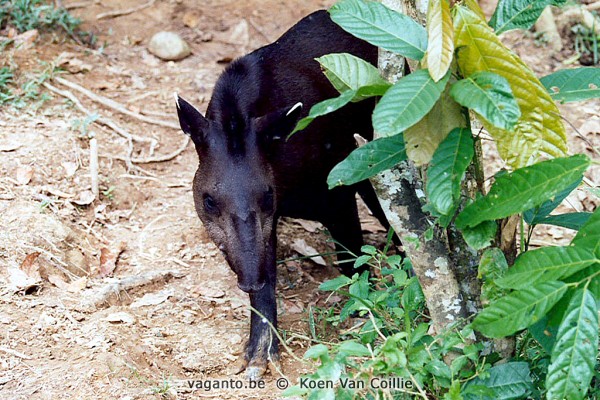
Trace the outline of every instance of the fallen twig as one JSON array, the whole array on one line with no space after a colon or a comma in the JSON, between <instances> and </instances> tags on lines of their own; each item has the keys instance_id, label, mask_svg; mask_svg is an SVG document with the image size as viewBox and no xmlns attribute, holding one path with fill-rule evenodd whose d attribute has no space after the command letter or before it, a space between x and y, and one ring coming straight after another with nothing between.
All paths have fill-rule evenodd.
<instances>
[{"instance_id":1,"label":"fallen twig","mask_svg":"<svg viewBox=\"0 0 600 400\"><path fill-rule=\"evenodd\" d=\"M93 121L95 122L104 125L110 128L128 141L128 151L127 156L124 160L128 168L132 169L131 155L133 151L133 141L144 142L150 143L151 145L155 145L156 141L155 139L144 138L131 134L119 126L111 120L103 117L99 117ZM43 82L43 86L49 90L70 100L82 112L88 117L92 117L92 113L83 106L77 97L73 95L70 91L62 90L55 87L47 82Z\"/></svg>"},{"instance_id":2,"label":"fallen twig","mask_svg":"<svg viewBox=\"0 0 600 400\"><path fill-rule=\"evenodd\" d=\"M94 195L94 199L97 200L99 196L99 190L98 159L98 146L96 138L91 138L89 143L90 145L90 159L89 164L91 180L91 190Z\"/></svg>"},{"instance_id":3,"label":"fallen twig","mask_svg":"<svg viewBox=\"0 0 600 400\"><path fill-rule=\"evenodd\" d=\"M143 9L152 6L155 2L155 0L151 0L144 4L134 7L126 9L120 10L111 11L103 13L98 14L95 19L99 20L105 18L113 18L119 16L127 15Z\"/></svg>"},{"instance_id":4,"label":"fallen twig","mask_svg":"<svg viewBox=\"0 0 600 400\"><path fill-rule=\"evenodd\" d=\"M33 358L32 357L25 354L12 349L7 348L2 346L0 346L0 351L17 357L23 359L27 360L31 360Z\"/></svg>"},{"instance_id":5,"label":"fallen twig","mask_svg":"<svg viewBox=\"0 0 600 400\"><path fill-rule=\"evenodd\" d=\"M600 1L599 1L586 5L587 10L591 11L598 10L600 9Z\"/></svg>"},{"instance_id":6,"label":"fallen twig","mask_svg":"<svg viewBox=\"0 0 600 400\"><path fill-rule=\"evenodd\" d=\"M62 6L67 10L71 10L73 9L86 7L94 3L92 2L94 1L84 1L82 2L72 3Z\"/></svg>"},{"instance_id":7,"label":"fallen twig","mask_svg":"<svg viewBox=\"0 0 600 400\"><path fill-rule=\"evenodd\" d=\"M135 164L141 164L162 162L169 161L173 159L182 153L187 147L190 141L189 136L185 135L184 141L180 147L171 153L165 155L159 156L153 156L142 158L132 158L132 162Z\"/></svg>"},{"instance_id":8,"label":"fallen twig","mask_svg":"<svg viewBox=\"0 0 600 400\"><path fill-rule=\"evenodd\" d=\"M111 99L98 95L79 85L66 79L59 77L54 77L54 80L61 84L77 91L83 94L87 97L108 107L142 121L148 123L179 130L180 128L179 124L172 122L153 119L136 112L131 111L121 104Z\"/></svg>"},{"instance_id":9,"label":"fallen twig","mask_svg":"<svg viewBox=\"0 0 600 400\"><path fill-rule=\"evenodd\" d=\"M110 279L110 282L98 288L86 290L81 297L83 300L78 307L80 311L89 312L93 312L99 307L108 303L113 296L119 298L121 292L148 285L161 281L166 281L172 278L180 278L186 275L178 270L168 270L166 271L152 271L139 275L135 275L117 279Z\"/></svg>"}]
</instances>

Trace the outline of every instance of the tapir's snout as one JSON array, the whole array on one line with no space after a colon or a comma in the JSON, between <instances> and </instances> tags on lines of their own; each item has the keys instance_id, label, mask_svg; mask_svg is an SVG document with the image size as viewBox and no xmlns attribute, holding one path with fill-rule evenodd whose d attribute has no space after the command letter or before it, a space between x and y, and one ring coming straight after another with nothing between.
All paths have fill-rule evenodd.
<instances>
[{"instance_id":1,"label":"tapir's snout","mask_svg":"<svg viewBox=\"0 0 600 400\"><path fill-rule=\"evenodd\" d=\"M226 251L226 258L231 267L236 274L238 279L238 287L243 291L249 293L254 293L259 291L265 286L266 280L266 276L264 272L265 254L265 248L264 237L257 214L253 211L242 217L235 215L230 216L232 223L230 232L234 240L230 240L227 246L230 251Z\"/></svg>"},{"instance_id":2,"label":"tapir's snout","mask_svg":"<svg viewBox=\"0 0 600 400\"><path fill-rule=\"evenodd\" d=\"M238 280L238 287L243 291L247 293L255 293L259 291L265 286L265 282L252 284L242 282Z\"/></svg>"}]
</instances>

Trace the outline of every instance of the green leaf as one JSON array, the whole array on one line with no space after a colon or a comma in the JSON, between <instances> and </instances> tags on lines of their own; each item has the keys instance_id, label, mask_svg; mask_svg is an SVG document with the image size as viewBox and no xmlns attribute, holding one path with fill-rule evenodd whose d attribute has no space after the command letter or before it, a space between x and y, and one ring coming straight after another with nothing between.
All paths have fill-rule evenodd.
<instances>
[{"instance_id":1,"label":"green leaf","mask_svg":"<svg viewBox=\"0 0 600 400\"><path fill-rule=\"evenodd\" d=\"M597 301L597 306L600 311L600 275L597 274L600 270L600 263L595 263L587 268L565 279L565 283L574 283L579 284L579 282L585 281L589 280L588 289L593 294Z\"/></svg>"},{"instance_id":2,"label":"green leaf","mask_svg":"<svg viewBox=\"0 0 600 400\"><path fill-rule=\"evenodd\" d=\"M498 128L482 119L484 126L496 141L500 155L512 169L532 164L544 153L554 157L564 157L567 153L566 132L557 106L531 69L520 60L514 53L507 49L484 20L475 13L458 4L455 8L455 43L457 63L463 76L468 77L479 71L490 71L503 77L508 81L522 115L512 131Z\"/></svg>"},{"instance_id":3,"label":"green leaf","mask_svg":"<svg viewBox=\"0 0 600 400\"><path fill-rule=\"evenodd\" d=\"M549 281L559 280L575 273L598 261L598 260L592 252L584 247L574 246L568 246L564 247L546 247L524 252L516 259L514 264L503 277L496 280L496 284L502 287L515 289L524 288L534 284Z\"/></svg>"},{"instance_id":4,"label":"green leaf","mask_svg":"<svg viewBox=\"0 0 600 400\"><path fill-rule=\"evenodd\" d=\"M427 54L427 68L432 78L436 82L443 78L446 74L452 62L454 49L453 26L448 0L430 0L428 5L427 20L426 26L428 35Z\"/></svg>"},{"instance_id":5,"label":"green leaf","mask_svg":"<svg viewBox=\"0 0 600 400\"><path fill-rule=\"evenodd\" d=\"M311 391L309 397L308 395L308 400L336 400L336 397L335 390L331 388L327 388L325 389L321 389L313 390Z\"/></svg>"},{"instance_id":6,"label":"green leaf","mask_svg":"<svg viewBox=\"0 0 600 400\"><path fill-rule=\"evenodd\" d=\"M420 304L425 301L425 297L419 282L415 277L411 277L409 281L402 293L401 302L402 306L408 311L412 311L417 309Z\"/></svg>"},{"instance_id":7,"label":"green leaf","mask_svg":"<svg viewBox=\"0 0 600 400\"><path fill-rule=\"evenodd\" d=\"M455 209L460 197L460 184L474 153L472 135L470 129L464 128L456 128L450 132L446 138L440 143L432 158L430 166L427 169L427 177L426 190L429 200L435 209L443 215L447 215Z\"/></svg>"},{"instance_id":8,"label":"green leaf","mask_svg":"<svg viewBox=\"0 0 600 400\"><path fill-rule=\"evenodd\" d=\"M416 123L431 110L443 91L449 78L449 74L437 83L433 81L427 70L418 70L402 78L389 89L381 99L375 108L373 115L373 128L383 136L390 136L398 134Z\"/></svg>"},{"instance_id":9,"label":"green leaf","mask_svg":"<svg viewBox=\"0 0 600 400\"><path fill-rule=\"evenodd\" d=\"M525 398L533 390L533 383L530 374L529 366L527 362L509 362L492 367L487 371L489 376L485 378L477 377L467 382L463 387L461 391L464 400L499 400L520 399ZM477 387L487 389L480 395L477 394L477 390L472 389Z\"/></svg>"},{"instance_id":10,"label":"green leaf","mask_svg":"<svg viewBox=\"0 0 600 400\"><path fill-rule=\"evenodd\" d=\"M351 279L344 275L341 275L335 278L324 282L320 284L319 289L319 290L326 291L335 291L351 283L352 283L352 279Z\"/></svg>"},{"instance_id":11,"label":"green leaf","mask_svg":"<svg viewBox=\"0 0 600 400\"><path fill-rule=\"evenodd\" d=\"M585 288L577 291L571 300L566 313L559 327L556 342L554 346L546 380L547 400L577 400L584 399L594 373L598 348L598 313L594 296Z\"/></svg>"},{"instance_id":12,"label":"green leaf","mask_svg":"<svg viewBox=\"0 0 600 400\"><path fill-rule=\"evenodd\" d=\"M584 177L579 177L565 189L552 198L546 201L539 206L524 212L523 215L525 222L531 225L535 225L539 223L549 215L554 209L560 205L565 198L574 190L578 187Z\"/></svg>"},{"instance_id":13,"label":"green leaf","mask_svg":"<svg viewBox=\"0 0 600 400\"><path fill-rule=\"evenodd\" d=\"M358 257L357 257L354 263L353 268L359 268L370 261L372 258L372 256L370 255L362 255Z\"/></svg>"},{"instance_id":14,"label":"green leaf","mask_svg":"<svg viewBox=\"0 0 600 400\"><path fill-rule=\"evenodd\" d=\"M553 346L556 341L556 334L559 326L550 325L548 316L545 316L536 323L532 325L528 328L529 333L532 335L549 355L551 354ZM558 305L562 302L568 297L568 292L559 303L552 308L549 312L550 315L555 311Z\"/></svg>"},{"instance_id":15,"label":"green leaf","mask_svg":"<svg viewBox=\"0 0 600 400\"><path fill-rule=\"evenodd\" d=\"M357 91L349 90L344 92L338 97L322 101L312 106L308 116L303 118L299 121L294 129L290 134L288 138L297 132L306 128L315 118L326 115L338 110L349 103L357 95Z\"/></svg>"},{"instance_id":16,"label":"green leaf","mask_svg":"<svg viewBox=\"0 0 600 400\"><path fill-rule=\"evenodd\" d=\"M326 76L335 88L341 93L351 89L358 92L352 101L359 101L377 94L372 93L378 90L377 95L383 95L387 89L392 85L382 78L379 73L378 69L366 61L353 55L346 53L340 53L336 54L329 54L316 59L321 65ZM362 94L358 93L359 89L370 86L370 93Z\"/></svg>"},{"instance_id":17,"label":"green leaf","mask_svg":"<svg viewBox=\"0 0 600 400\"><path fill-rule=\"evenodd\" d=\"M347 356L351 356L366 357L371 356L371 353L367 347L361 344L354 341L344 341L338 348L339 352L345 353Z\"/></svg>"},{"instance_id":18,"label":"green leaf","mask_svg":"<svg viewBox=\"0 0 600 400\"><path fill-rule=\"evenodd\" d=\"M461 231L466 243L472 248L476 250L480 250L490 246L492 242L495 238L497 230L497 225L495 221L485 221L473 227L466 227Z\"/></svg>"},{"instance_id":19,"label":"green leaf","mask_svg":"<svg viewBox=\"0 0 600 400\"><path fill-rule=\"evenodd\" d=\"M530 29L539 17L546 6L552 4L552 0L500 0L494 13L489 22L490 26L495 29L496 34L515 29Z\"/></svg>"},{"instance_id":20,"label":"green leaf","mask_svg":"<svg viewBox=\"0 0 600 400\"><path fill-rule=\"evenodd\" d=\"M440 144L454 128L467 128L467 120L460 105L454 101L450 95L450 85L447 85L440 97L429 112L420 120L414 125L406 130L403 135L406 145L406 150L408 158L413 161L416 166L422 166L431 162L434 153Z\"/></svg>"},{"instance_id":21,"label":"green leaf","mask_svg":"<svg viewBox=\"0 0 600 400\"><path fill-rule=\"evenodd\" d=\"M329 351L327 347L323 344L316 344L318 345L311 346L305 353L303 357L305 359L319 359L323 360L324 358L328 358Z\"/></svg>"},{"instance_id":22,"label":"green leaf","mask_svg":"<svg viewBox=\"0 0 600 400\"><path fill-rule=\"evenodd\" d=\"M369 297L369 284L368 280L369 272L365 271L361 276L359 280L350 285L349 289L349 293L354 296L360 299L367 300Z\"/></svg>"},{"instance_id":23,"label":"green leaf","mask_svg":"<svg viewBox=\"0 0 600 400\"><path fill-rule=\"evenodd\" d=\"M288 388L281 393L282 398L283 397L295 397L293 396L301 397L309 392L309 388L302 388L298 385L296 385Z\"/></svg>"},{"instance_id":24,"label":"green leaf","mask_svg":"<svg viewBox=\"0 0 600 400\"><path fill-rule=\"evenodd\" d=\"M495 280L499 277L504 275L508 269L508 265L504 254L500 248L491 248L486 250L485 250L481 257L478 272L478 277L486 280L491 279Z\"/></svg>"},{"instance_id":25,"label":"green leaf","mask_svg":"<svg viewBox=\"0 0 600 400\"><path fill-rule=\"evenodd\" d=\"M345 159L335 166L328 175L327 182L330 189L337 186L344 185L350 185L369 178L384 170L389 169L407 158L405 150L404 141L402 135L397 135L387 138L380 138L372 141L356 149Z\"/></svg>"},{"instance_id":26,"label":"green leaf","mask_svg":"<svg viewBox=\"0 0 600 400\"><path fill-rule=\"evenodd\" d=\"M504 218L524 211L541 204L546 200L555 196L575 180L582 176L590 162L586 155L576 155L566 158L558 158L538 163L500 176L492 186L490 192L485 196L478 199L466 207L458 216L456 220L456 226L461 229L467 226L475 226L484 221Z\"/></svg>"},{"instance_id":27,"label":"green leaf","mask_svg":"<svg viewBox=\"0 0 600 400\"><path fill-rule=\"evenodd\" d=\"M600 68L588 67L561 70L540 79L541 82L549 92L553 99L562 102L572 102L586 100L600 97Z\"/></svg>"},{"instance_id":28,"label":"green leaf","mask_svg":"<svg viewBox=\"0 0 600 400\"><path fill-rule=\"evenodd\" d=\"M374 45L399 54L403 56L417 60L422 58L427 47L427 33L423 27L408 16L394 11L377 2L367 2L356 0L341 0L329 9L332 20L353 35Z\"/></svg>"},{"instance_id":29,"label":"green leaf","mask_svg":"<svg viewBox=\"0 0 600 400\"><path fill-rule=\"evenodd\" d=\"M586 212L575 212L573 213L569 213L557 215L551 215L540 221L538 221L538 224L543 224L559 226L566 228L575 230L579 230L589 219L592 213Z\"/></svg>"},{"instance_id":30,"label":"green leaf","mask_svg":"<svg viewBox=\"0 0 600 400\"><path fill-rule=\"evenodd\" d=\"M536 322L545 315L550 308L564 295L568 287L562 282L554 281L530 285L526 288L512 293L498 300L481 311L477 316L473 322L473 327L488 337L498 338L508 336L531 325Z\"/></svg>"},{"instance_id":31,"label":"green leaf","mask_svg":"<svg viewBox=\"0 0 600 400\"><path fill-rule=\"evenodd\" d=\"M584 247L591 250L600 259L600 207L597 207L595 211L589 219L586 224L582 226L575 237L572 241L573 244L579 247Z\"/></svg>"},{"instance_id":32,"label":"green leaf","mask_svg":"<svg viewBox=\"0 0 600 400\"><path fill-rule=\"evenodd\" d=\"M488 122L499 128L507 130L512 130L518 121L521 115L520 109L514 97L508 81L503 77L492 72L482 71L474 73L468 77L453 84L450 93L453 98L461 105L474 111Z\"/></svg>"},{"instance_id":33,"label":"green leaf","mask_svg":"<svg viewBox=\"0 0 600 400\"><path fill-rule=\"evenodd\" d=\"M481 292L481 301L484 303L489 303L497 299L506 295L507 290L499 288L496 282L496 280L504 275L508 269L508 265L504 254L500 248L490 248L485 250L481 257L478 269L478 278L482 279Z\"/></svg>"}]
</instances>

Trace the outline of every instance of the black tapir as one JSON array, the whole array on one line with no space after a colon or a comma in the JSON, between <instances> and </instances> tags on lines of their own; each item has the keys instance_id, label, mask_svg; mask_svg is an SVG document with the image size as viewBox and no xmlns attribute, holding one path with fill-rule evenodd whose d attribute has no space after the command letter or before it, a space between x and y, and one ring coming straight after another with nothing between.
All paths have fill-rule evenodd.
<instances>
[{"instance_id":1,"label":"black tapir","mask_svg":"<svg viewBox=\"0 0 600 400\"><path fill-rule=\"evenodd\" d=\"M237 277L240 289L249 293L251 305L259 314L252 312L250 334L240 372L245 369L249 378L256 379L265 372L268 362L278 361L278 341L263 317L277 326L276 293L276 228L278 217L287 216L320 221L328 229L335 240L355 254L359 254L362 240L355 195L358 191L380 221L385 219L368 180L356 185L328 190L326 179L332 167L342 160L356 147L353 134L357 133L368 139L372 138L371 115L374 105L372 101L353 103L334 113L316 120L306 129L285 140L298 121L317 102L339 95L324 75L314 58L331 53L349 52L376 65L377 48L347 33L331 21L327 11L318 11L301 20L275 42L236 60L228 66L217 81L205 117L182 98L177 97L177 111L182 130L193 139L199 158L199 165L193 183L193 193L196 210L212 239L218 246ZM353 274L351 263L341 271L349 275Z\"/></svg>"}]
</instances>

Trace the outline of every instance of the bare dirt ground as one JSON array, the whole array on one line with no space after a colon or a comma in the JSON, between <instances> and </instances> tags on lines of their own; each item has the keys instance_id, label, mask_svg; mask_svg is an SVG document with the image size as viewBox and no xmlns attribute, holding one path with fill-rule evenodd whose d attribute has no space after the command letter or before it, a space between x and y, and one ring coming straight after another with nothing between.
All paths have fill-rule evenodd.
<instances>
[{"instance_id":1,"label":"bare dirt ground","mask_svg":"<svg viewBox=\"0 0 600 400\"><path fill-rule=\"evenodd\" d=\"M130 133L155 141L133 141L132 160L178 154L165 162L140 163L127 167L128 141L107 127L85 123L85 115L58 93L42 107L17 110L6 106L0 112L0 399L126 399L175 398L256 399L278 398L281 392L275 381L284 375L291 384L310 366L283 352L283 374L267 375L264 389L186 390L187 380L230 379L248 330L247 296L237 288L235 277L207 236L193 209L191 183L197 160L192 144L179 153L185 138L179 130L140 121L108 108L53 80L49 83L63 91L69 90L91 111L111 120ZM221 0L160 0L134 14L98 20L99 13L136 6L145 2L106 0L85 3L71 12L84 20L83 29L96 32L101 49L88 49L53 33L42 36L30 49L6 49L4 56L24 74L42 69L41 61L54 62L61 55L67 72L59 76L151 118L176 123L173 96L175 91L204 110L216 79L227 61L273 40L307 13L331 5L332 1L256 0L245 2ZM300 358L311 342L307 324L309 305L332 308L339 298L329 298L315 289L321 281L337 275L335 268L294 259L279 265L278 298L282 333L293 352ZM600 131L600 102L590 102L585 105L561 106L566 117L585 136L585 142L569 127L571 151L591 154L589 141L598 146ZM322 253L328 251L325 234L315 232L315 225L285 220L280 229L280 260L298 257L298 250L311 252L307 245ZM194 53L180 62L163 62L145 50L150 36L161 30L175 31L188 41ZM514 49L542 75L562 67L560 59L547 60L542 49L520 35L511 41ZM100 199L90 203L86 197L90 188L90 132L94 132L99 148ZM570 202L577 211L592 211L597 203L584 189L571 196ZM384 234L364 211L366 241L381 244ZM557 244L569 238L569 232L552 228L535 240ZM591 182L600 183L598 169L587 174Z\"/></svg>"}]
</instances>

